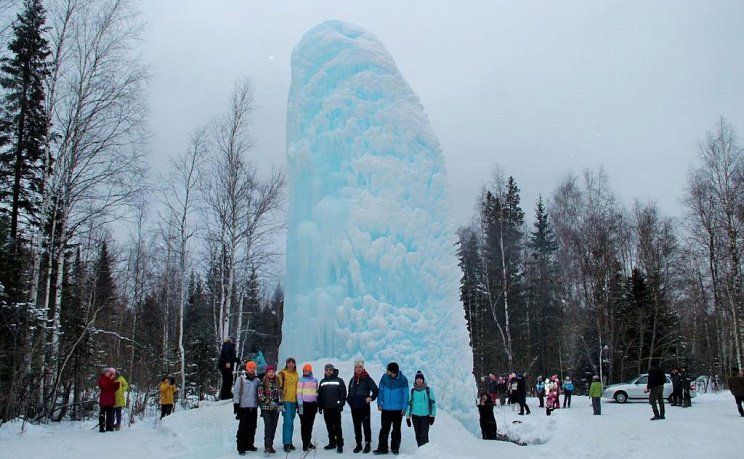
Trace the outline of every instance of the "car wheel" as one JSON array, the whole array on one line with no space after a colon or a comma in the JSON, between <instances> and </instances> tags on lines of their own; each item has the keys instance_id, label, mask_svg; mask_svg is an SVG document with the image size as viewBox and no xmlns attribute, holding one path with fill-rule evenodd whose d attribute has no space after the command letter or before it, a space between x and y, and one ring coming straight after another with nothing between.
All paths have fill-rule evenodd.
<instances>
[{"instance_id":1,"label":"car wheel","mask_svg":"<svg viewBox=\"0 0 744 459\"><path fill-rule=\"evenodd\" d=\"M628 398L626 393L622 391L618 391L620 392L616 392L614 396L614 400L618 403L626 403Z\"/></svg>"}]
</instances>

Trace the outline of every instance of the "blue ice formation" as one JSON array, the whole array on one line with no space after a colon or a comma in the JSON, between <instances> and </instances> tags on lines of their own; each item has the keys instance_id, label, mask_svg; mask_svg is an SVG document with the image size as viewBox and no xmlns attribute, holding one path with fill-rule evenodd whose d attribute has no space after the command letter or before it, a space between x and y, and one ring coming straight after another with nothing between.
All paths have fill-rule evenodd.
<instances>
[{"instance_id":1,"label":"blue ice formation","mask_svg":"<svg viewBox=\"0 0 744 459\"><path fill-rule=\"evenodd\" d=\"M396 360L411 382L416 370L423 370L429 384L436 389L440 405L471 428L475 427L474 407L476 386L472 371L472 357L463 310L458 298L458 268L456 259L455 230L451 217L442 151L417 96L399 72L390 54L373 34L353 24L331 20L309 30L292 52L292 82L288 99L287 142L289 200L285 303L281 357L294 356L303 361L325 358L352 359L357 356L383 363Z\"/></svg>"}]
</instances>

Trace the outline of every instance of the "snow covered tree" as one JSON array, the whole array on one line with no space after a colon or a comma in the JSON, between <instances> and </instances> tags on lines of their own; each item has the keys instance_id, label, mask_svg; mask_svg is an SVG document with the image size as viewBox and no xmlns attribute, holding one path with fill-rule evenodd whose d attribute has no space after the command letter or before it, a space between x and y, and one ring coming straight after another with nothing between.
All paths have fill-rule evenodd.
<instances>
[{"instance_id":1,"label":"snow covered tree","mask_svg":"<svg viewBox=\"0 0 744 459\"><path fill-rule=\"evenodd\" d=\"M23 11L18 15L13 27L14 36L9 45L11 56L2 59L0 67L0 85L5 91L2 115L0 122L0 147L4 147L0 154L0 202L3 210L10 213L10 238L16 240L22 218L28 224L38 224L38 212L44 185L43 181L45 168L50 166L45 143L47 137L48 123L45 107L45 80L50 73L48 59L50 52L47 40L44 36L45 30L46 14L41 0L25 0Z\"/></svg>"}]
</instances>

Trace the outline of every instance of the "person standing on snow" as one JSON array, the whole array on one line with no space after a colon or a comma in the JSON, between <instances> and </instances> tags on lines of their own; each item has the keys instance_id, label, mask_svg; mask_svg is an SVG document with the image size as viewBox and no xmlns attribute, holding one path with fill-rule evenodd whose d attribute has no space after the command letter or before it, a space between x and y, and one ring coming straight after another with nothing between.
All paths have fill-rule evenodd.
<instances>
[{"instance_id":1,"label":"person standing on snow","mask_svg":"<svg viewBox=\"0 0 744 459\"><path fill-rule=\"evenodd\" d=\"M120 430L121 426L122 413L123 409L126 405L126 393L129 388L129 386L125 378L117 371L116 374L116 381L120 384L115 393L114 416L115 419L114 424L114 430Z\"/></svg>"},{"instance_id":2,"label":"person standing on snow","mask_svg":"<svg viewBox=\"0 0 744 459\"><path fill-rule=\"evenodd\" d=\"M497 426L494 414L494 405L488 394L482 393L479 398L477 405L479 412L479 420L482 433L482 438L485 440L497 440Z\"/></svg>"},{"instance_id":3,"label":"person standing on snow","mask_svg":"<svg viewBox=\"0 0 744 459\"><path fill-rule=\"evenodd\" d=\"M364 367L364 361L360 359L354 362L354 374L349 383L347 401L351 410L356 443L353 453L358 453L363 450L365 454L371 452L371 411L370 404L378 398L378 388L375 382L368 374ZM364 433L365 446L362 450L362 442L363 438L362 433Z\"/></svg>"},{"instance_id":4,"label":"person standing on snow","mask_svg":"<svg viewBox=\"0 0 744 459\"><path fill-rule=\"evenodd\" d=\"M171 381L171 377L167 376L161 380L159 387L160 398L161 414L160 420L169 415L173 412L175 396L176 391L177 393L177 386Z\"/></svg>"},{"instance_id":5,"label":"person standing on snow","mask_svg":"<svg viewBox=\"0 0 744 459\"><path fill-rule=\"evenodd\" d=\"M503 376L499 376L497 382L497 391L499 395L500 405L502 408L506 403L507 396L508 392L508 389L506 380Z\"/></svg>"},{"instance_id":6,"label":"person standing on snow","mask_svg":"<svg viewBox=\"0 0 744 459\"><path fill-rule=\"evenodd\" d=\"M487 384L488 395L492 398L492 402L495 403L498 396L497 379L495 375L489 373L488 377Z\"/></svg>"},{"instance_id":7,"label":"person standing on snow","mask_svg":"<svg viewBox=\"0 0 744 459\"><path fill-rule=\"evenodd\" d=\"M658 363L654 362L649 370L648 377L647 387L644 392L649 393L649 403L651 404L654 415L651 419L653 421L665 419L665 407L663 393L664 384L666 383L666 376L663 370L659 367Z\"/></svg>"},{"instance_id":8,"label":"person standing on snow","mask_svg":"<svg viewBox=\"0 0 744 459\"><path fill-rule=\"evenodd\" d=\"M254 444L257 424L258 391L261 381L256 374L256 366L255 362L246 362L246 373L238 377L232 389L234 394L233 399L234 413L239 421L239 424L236 436L238 453L243 456L246 451L258 451Z\"/></svg>"},{"instance_id":9,"label":"person standing on snow","mask_svg":"<svg viewBox=\"0 0 744 459\"><path fill-rule=\"evenodd\" d=\"M736 404L741 417L744 417L744 408L741 406L744 402L744 372L739 369L733 368L731 375L728 379L728 385L731 392L735 399Z\"/></svg>"},{"instance_id":10,"label":"person standing on snow","mask_svg":"<svg viewBox=\"0 0 744 459\"><path fill-rule=\"evenodd\" d=\"M301 434L303 445L303 451L307 452L311 449L315 449L315 445L311 444L312 432L315 419L318 409L317 399L318 395L318 383L317 379L313 377L313 370L311 364L305 364L303 368L303 375L299 380L297 384L297 396L298 410L301 426Z\"/></svg>"},{"instance_id":11,"label":"person standing on snow","mask_svg":"<svg viewBox=\"0 0 744 459\"><path fill-rule=\"evenodd\" d=\"M517 374L513 383L512 384L512 388L516 383L516 391L514 395L516 403L518 403L520 407L519 415L530 414L530 410L526 402L527 390L525 375Z\"/></svg>"},{"instance_id":12,"label":"person standing on snow","mask_svg":"<svg viewBox=\"0 0 744 459\"><path fill-rule=\"evenodd\" d=\"M325 364L325 377L320 381L318 392L318 402L319 412L323 413L328 433L329 443L324 449L329 450L336 449L339 454L343 453L343 447L344 443L343 439L341 417L346 398L346 387L344 382L338 375L338 371L331 363Z\"/></svg>"},{"instance_id":13,"label":"person standing on snow","mask_svg":"<svg viewBox=\"0 0 744 459\"><path fill-rule=\"evenodd\" d=\"M563 386L564 395L563 408L570 408L571 404L571 400L574 389L574 385L570 377L566 375Z\"/></svg>"},{"instance_id":14,"label":"person standing on snow","mask_svg":"<svg viewBox=\"0 0 744 459\"><path fill-rule=\"evenodd\" d=\"M407 379L400 370L399 365L395 362L390 362L387 367L387 371L382 377L379 384L378 409L381 413L381 425L378 444L378 448L374 451L374 455L388 454L388 438L390 434L390 446L394 455L399 454L401 439L401 422L409 402L409 387Z\"/></svg>"},{"instance_id":15,"label":"person standing on snow","mask_svg":"<svg viewBox=\"0 0 744 459\"><path fill-rule=\"evenodd\" d=\"M601 406L602 386L598 375L594 375L592 379L593 379L589 389L589 396L591 400L594 415L601 415Z\"/></svg>"},{"instance_id":16,"label":"person standing on snow","mask_svg":"<svg viewBox=\"0 0 744 459\"><path fill-rule=\"evenodd\" d=\"M680 374L680 379L682 394L682 407L686 408L691 406L691 399L690 388L692 383L691 378L688 372L687 367L682 367Z\"/></svg>"},{"instance_id":17,"label":"person standing on snow","mask_svg":"<svg viewBox=\"0 0 744 459\"><path fill-rule=\"evenodd\" d=\"M673 387L672 393L670 397L671 406L682 406L682 378L680 373L677 368L673 368L671 372L672 387Z\"/></svg>"},{"instance_id":18,"label":"person standing on snow","mask_svg":"<svg viewBox=\"0 0 744 459\"><path fill-rule=\"evenodd\" d=\"M221 373L222 379L222 383L220 393L220 400L225 400L233 398L233 395L230 391L233 384L233 373L236 368L236 364L237 360L236 355L235 345L232 340L228 338L224 342L222 346L218 363L218 367Z\"/></svg>"},{"instance_id":19,"label":"person standing on snow","mask_svg":"<svg viewBox=\"0 0 744 459\"><path fill-rule=\"evenodd\" d=\"M406 415L406 423L410 428L413 423L417 444L420 447L429 442L428 434L430 426L434 424L436 413L436 401L434 393L432 389L426 385L424 376L420 370L416 374L414 380L414 385L411 390Z\"/></svg>"},{"instance_id":20,"label":"person standing on snow","mask_svg":"<svg viewBox=\"0 0 744 459\"><path fill-rule=\"evenodd\" d=\"M539 375L535 387L536 395L539 401L539 408L544 408L545 388L545 380L542 375Z\"/></svg>"},{"instance_id":21,"label":"person standing on snow","mask_svg":"<svg viewBox=\"0 0 744 459\"><path fill-rule=\"evenodd\" d=\"M545 406L547 415L550 416L554 410L558 408L560 404L559 397L559 392L560 388L557 375L553 375L550 379L546 379L544 384L546 395L546 402Z\"/></svg>"},{"instance_id":22,"label":"person standing on snow","mask_svg":"<svg viewBox=\"0 0 744 459\"><path fill-rule=\"evenodd\" d=\"M104 368L98 380L98 385L100 390L99 403L100 408L99 419L99 432L106 432L114 430L114 409L116 398L116 392L119 387L119 383L115 378L116 370L113 368Z\"/></svg>"},{"instance_id":23,"label":"person standing on snow","mask_svg":"<svg viewBox=\"0 0 744 459\"><path fill-rule=\"evenodd\" d=\"M282 401L282 390L280 386L280 381L275 372L275 367L270 365L266 367L266 373L261 384L258 388L258 399L265 428L264 439L265 452L271 454L276 453L273 444L278 423L279 416L279 412L285 410ZM285 446L284 450L288 453L289 449Z\"/></svg>"},{"instance_id":24,"label":"person standing on snow","mask_svg":"<svg viewBox=\"0 0 744 459\"><path fill-rule=\"evenodd\" d=\"M296 367L296 360L292 357L288 357L285 362L285 368L278 373L279 384L282 389L283 411L283 430L282 435L283 451L288 452L296 449L293 444L292 440L294 428L294 421L297 411L297 385L299 377Z\"/></svg>"}]
</instances>

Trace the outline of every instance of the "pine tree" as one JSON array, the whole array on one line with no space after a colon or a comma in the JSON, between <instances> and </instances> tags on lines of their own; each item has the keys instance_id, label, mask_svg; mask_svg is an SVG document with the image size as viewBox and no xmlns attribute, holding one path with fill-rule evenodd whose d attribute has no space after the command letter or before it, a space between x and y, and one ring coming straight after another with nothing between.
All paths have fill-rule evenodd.
<instances>
[{"instance_id":1,"label":"pine tree","mask_svg":"<svg viewBox=\"0 0 744 459\"><path fill-rule=\"evenodd\" d=\"M5 91L4 109L0 121L0 146L9 147L0 153L0 201L11 216L10 237L15 240L18 235L20 220L23 212L30 223L37 223L37 213L43 191L44 167L47 162L45 146L49 123L46 116L44 82L50 72L47 60L50 54L48 43L43 35L45 31L45 12L41 0L25 0L23 12L18 15L13 27L14 36L9 45L11 56L2 59L0 85Z\"/></svg>"},{"instance_id":2,"label":"pine tree","mask_svg":"<svg viewBox=\"0 0 744 459\"><path fill-rule=\"evenodd\" d=\"M553 229L541 195L536 203L534 228L530 235L528 246L530 253L526 271L526 309L530 317L529 329L531 338L528 344L528 353L535 356L537 373L548 374L559 370L558 366L562 315L560 306L557 301L558 278L554 258L557 246Z\"/></svg>"},{"instance_id":3,"label":"pine tree","mask_svg":"<svg viewBox=\"0 0 744 459\"><path fill-rule=\"evenodd\" d=\"M463 305L470 338L470 343L473 350L473 372L477 379L488 372L486 365L486 356L489 352L487 346L488 342L484 339L485 321L489 318L488 311L484 309L486 305L483 296L483 273L479 257L479 244L477 231L469 227L459 230L459 246L457 254L462 275L460 282L460 299Z\"/></svg>"}]
</instances>

